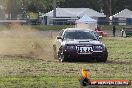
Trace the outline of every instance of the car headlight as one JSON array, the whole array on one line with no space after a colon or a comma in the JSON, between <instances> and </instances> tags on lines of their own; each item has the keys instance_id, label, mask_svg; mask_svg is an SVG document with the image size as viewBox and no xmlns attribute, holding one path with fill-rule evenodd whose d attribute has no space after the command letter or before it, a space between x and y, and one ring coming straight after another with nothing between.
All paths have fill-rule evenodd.
<instances>
[{"instance_id":1,"label":"car headlight","mask_svg":"<svg viewBox=\"0 0 132 88\"><path fill-rule=\"evenodd\" d=\"M76 47L73 45L67 45L66 48L66 50L76 50Z\"/></svg>"},{"instance_id":2,"label":"car headlight","mask_svg":"<svg viewBox=\"0 0 132 88\"><path fill-rule=\"evenodd\" d=\"M97 50L102 51L103 49L103 47L99 45L95 45L97 46L94 46L94 50Z\"/></svg>"}]
</instances>

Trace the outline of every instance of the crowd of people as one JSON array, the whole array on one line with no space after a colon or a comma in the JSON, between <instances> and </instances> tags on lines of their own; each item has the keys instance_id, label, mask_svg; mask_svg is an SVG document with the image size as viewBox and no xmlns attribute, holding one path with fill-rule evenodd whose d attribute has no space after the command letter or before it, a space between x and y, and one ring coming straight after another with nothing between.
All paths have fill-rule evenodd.
<instances>
[{"instance_id":1,"label":"crowd of people","mask_svg":"<svg viewBox=\"0 0 132 88\"><path fill-rule=\"evenodd\" d=\"M104 37L107 36L107 33L103 31L101 26L98 25L96 29L95 27L95 30L99 35L100 36ZM116 32L117 30L116 26L113 26L112 29L112 36L115 37L116 36ZM121 32L121 37L123 37L125 31L122 29Z\"/></svg>"}]
</instances>

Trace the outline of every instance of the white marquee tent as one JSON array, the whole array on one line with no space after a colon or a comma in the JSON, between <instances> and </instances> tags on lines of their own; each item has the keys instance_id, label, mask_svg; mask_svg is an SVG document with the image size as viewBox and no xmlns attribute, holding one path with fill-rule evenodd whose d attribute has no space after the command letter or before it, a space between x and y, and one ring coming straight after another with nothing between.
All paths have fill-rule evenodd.
<instances>
[{"instance_id":1,"label":"white marquee tent","mask_svg":"<svg viewBox=\"0 0 132 88\"><path fill-rule=\"evenodd\" d=\"M125 9L121 11L122 12L117 13L114 15L112 16L115 18L132 18L132 11L128 10L129 9Z\"/></svg>"},{"instance_id":2,"label":"white marquee tent","mask_svg":"<svg viewBox=\"0 0 132 88\"><path fill-rule=\"evenodd\" d=\"M56 18L53 18L53 10L49 12L44 14L44 15L41 16L44 17L45 17L44 22L45 22L46 20L47 24L52 24L54 19L55 21L55 22L60 24L61 22L64 23L68 22L69 23L74 23L76 19L77 21L78 17L80 18L84 16L86 14L90 17L95 19L98 20L102 18L106 18L106 14L105 16L104 13L101 13L89 8L56 8ZM47 16L48 19L46 19Z\"/></svg>"},{"instance_id":3,"label":"white marquee tent","mask_svg":"<svg viewBox=\"0 0 132 88\"><path fill-rule=\"evenodd\" d=\"M86 14L90 17L98 18L101 17L105 17L107 16L102 13L100 13L92 9L88 8L56 8L56 16L59 17L81 17L85 15ZM53 10L43 15L44 16L53 17Z\"/></svg>"},{"instance_id":4,"label":"white marquee tent","mask_svg":"<svg viewBox=\"0 0 132 88\"><path fill-rule=\"evenodd\" d=\"M76 27L79 28L86 28L94 30L97 26L97 20L91 18L87 15L84 15L83 17L78 20L76 20Z\"/></svg>"}]
</instances>

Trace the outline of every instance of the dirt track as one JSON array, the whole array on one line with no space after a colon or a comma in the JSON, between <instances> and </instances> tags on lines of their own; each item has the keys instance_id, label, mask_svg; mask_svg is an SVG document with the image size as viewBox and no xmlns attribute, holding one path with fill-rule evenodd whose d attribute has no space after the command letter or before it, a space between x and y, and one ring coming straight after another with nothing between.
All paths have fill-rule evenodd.
<instances>
[{"instance_id":1,"label":"dirt track","mask_svg":"<svg viewBox=\"0 0 132 88\"><path fill-rule=\"evenodd\" d=\"M34 56L36 57L45 59L46 58L53 58L53 46L52 48L54 40L56 37L58 33L58 31L39 31L32 29L32 28L19 25L15 25L17 24L13 25L9 28L10 29L0 31L0 55L9 55L16 56L14 55L19 56L19 55L21 56L34 57ZM104 31L108 33L108 36L112 36L112 31L110 30L106 30L108 31ZM120 31L117 31L116 34L116 36L121 36L121 35Z\"/></svg>"},{"instance_id":2,"label":"dirt track","mask_svg":"<svg viewBox=\"0 0 132 88\"><path fill-rule=\"evenodd\" d=\"M45 31L46 32L42 31L39 31L32 29L29 27L25 27L18 25L14 25L9 28L10 29L0 31L0 56L15 56L36 58L43 59L52 59L53 57L53 53L52 49L53 49L52 45L53 45L54 36L55 36L57 32Z\"/></svg>"}]
</instances>

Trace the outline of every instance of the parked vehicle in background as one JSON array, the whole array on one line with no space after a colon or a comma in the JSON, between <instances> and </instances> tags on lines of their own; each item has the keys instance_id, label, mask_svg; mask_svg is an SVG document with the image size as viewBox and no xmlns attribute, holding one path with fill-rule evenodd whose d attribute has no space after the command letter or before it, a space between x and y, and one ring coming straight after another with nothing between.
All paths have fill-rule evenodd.
<instances>
[{"instance_id":1,"label":"parked vehicle in background","mask_svg":"<svg viewBox=\"0 0 132 88\"><path fill-rule=\"evenodd\" d=\"M124 27L121 32L123 37L132 37L132 27Z\"/></svg>"},{"instance_id":2,"label":"parked vehicle in background","mask_svg":"<svg viewBox=\"0 0 132 88\"><path fill-rule=\"evenodd\" d=\"M103 43L99 40L99 37L97 33L96 32L96 31L88 29L72 28L66 28L68 29L64 29L60 31L57 37L56 42L56 50L59 61L67 61L72 60L70 61L74 60L74 61L78 59L80 59L91 60L89 59L96 60L98 62L106 62L107 60L108 54L107 49Z\"/></svg>"}]
</instances>

